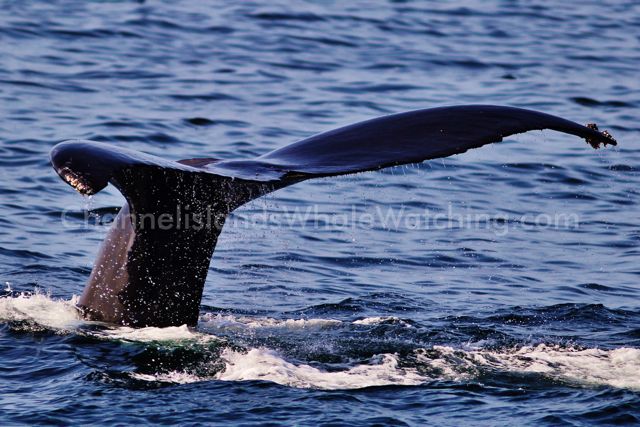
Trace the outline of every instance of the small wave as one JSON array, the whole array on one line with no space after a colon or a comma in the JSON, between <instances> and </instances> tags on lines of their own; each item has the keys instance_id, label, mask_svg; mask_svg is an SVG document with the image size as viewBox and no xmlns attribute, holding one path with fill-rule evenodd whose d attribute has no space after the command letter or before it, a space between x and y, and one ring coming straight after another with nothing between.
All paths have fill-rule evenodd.
<instances>
[{"instance_id":1,"label":"small wave","mask_svg":"<svg viewBox=\"0 0 640 427\"><path fill-rule=\"evenodd\" d=\"M266 12L260 12L258 13L248 14L249 17L255 19L259 20L276 21L295 21L310 22L323 21L327 18L311 13L288 13Z\"/></svg>"},{"instance_id":2,"label":"small wave","mask_svg":"<svg viewBox=\"0 0 640 427\"><path fill-rule=\"evenodd\" d=\"M617 100L600 101L592 98L586 97L572 97L571 100L579 105L591 107L592 106L596 106L619 107L630 107L633 105L626 102Z\"/></svg>"}]
</instances>

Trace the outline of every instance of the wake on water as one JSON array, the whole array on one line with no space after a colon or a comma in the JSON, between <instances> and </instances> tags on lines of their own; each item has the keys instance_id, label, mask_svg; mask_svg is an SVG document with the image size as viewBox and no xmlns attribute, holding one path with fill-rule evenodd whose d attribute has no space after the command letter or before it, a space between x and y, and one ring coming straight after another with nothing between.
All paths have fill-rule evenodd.
<instances>
[{"instance_id":1,"label":"wake on water","mask_svg":"<svg viewBox=\"0 0 640 427\"><path fill-rule=\"evenodd\" d=\"M288 333L299 331L330 331L349 326L349 322L331 319L277 319L261 317L209 314L201 316L200 326L196 329L186 327L144 328L112 327L82 320L74 306L76 299L58 300L39 292L29 293L12 293L0 299L0 322L12 324L16 329L37 331L48 330L54 333L86 335L96 339L159 346L188 346L199 345L202 352L211 351L209 345L215 345L218 350L214 361L204 357L202 364L218 364L221 368L188 370L159 370L155 373L141 372L127 372L131 379L147 382L168 383L189 383L214 380L223 381L268 381L290 387L333 390L355 389L378 386L414 386L436 381L467 382L481 382L490 376L513 375L562 383L572 386L591 387L604 386L640 390L640 348L627 348L605 349L545 344L512 346L497 348L484 346L480 343L458 346L436 345L426 348L416 348L408 354L403 355L388 353L377 354L365 361L359 360L346 364L330 364L311 361L307 363L291 358L265 345L244 347L233 344L234 335ZM393 324L402 328L412 328L410 323L396 317L370 317L350 322L353 325L372 325Z\"/></svg>"}]
</instances>

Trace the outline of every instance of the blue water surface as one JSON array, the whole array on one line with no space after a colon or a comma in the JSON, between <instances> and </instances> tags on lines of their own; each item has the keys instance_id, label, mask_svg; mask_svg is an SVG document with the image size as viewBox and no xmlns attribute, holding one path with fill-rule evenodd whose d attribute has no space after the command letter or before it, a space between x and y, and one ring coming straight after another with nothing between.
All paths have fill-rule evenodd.
<instances>
[{"instance_id":1,"label":"blue water surface","mask_svg":"<svg viewBox=\"0 0 640 427\"><path fill-rule=\"evenodd\" d=\"M5 289L0 308L0 424L86 424L401 425L539 425L632 424L640 421L640 245L639 212L640 3L631 0L566 2L562 1L241 1L6 1L0 1L0 283ZM618 138L619 147L595 151L580 139L548 131L515 136L500 143L450 158L377 172L305 182L240 207L226 225L209 270L198 329L132 330L100 326L76 319L71 299L82 292L99 245L123 199L113 187L85 201L58 178L48 162L48 151L56 142L71 138L93 139L174 159L198 157L253 157L312 134L376 116L413 109L468 103L499 104L542 110L582 123L595 122Z\"/></svg>"}]
</instances>

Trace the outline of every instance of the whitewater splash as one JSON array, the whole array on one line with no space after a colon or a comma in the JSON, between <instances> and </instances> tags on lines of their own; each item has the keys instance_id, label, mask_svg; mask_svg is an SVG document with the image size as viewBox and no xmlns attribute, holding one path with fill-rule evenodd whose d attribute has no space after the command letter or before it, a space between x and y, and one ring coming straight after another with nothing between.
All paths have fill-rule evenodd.
<instances>
[{"instance_id":1,"label":"whitewater splash","mask_svg":"<svg viewBox=\"0 0 640 427\"><path fill-rule=\"evenodd\" d=\"M479 349L469 350L456 349L448 346L435 346L431 349L418 349L415 353L418 364L424 368L433 368L441 373L442 377L454 380L473 380L479 377L494 374L536 375L542 379L560 382L574 386L607 386L640 390L640 349L632 348L621 348L610 350L591 348L586 349L556 345L540 344L536 346L525 346L494 350Z\"/></svg>"},{"instance_id":2,"label":"whitewater splash","mask_svg":"<svg viewBox=\"0 0 640 427\"><path fill-rule=\"evenodd\" d=\"M22 293L15 295L0 298L0 322L23 322L58 331L65 331L74 330L84 323L75 307L78 298L75 296L70 300L57 300L48 295L37 290L32 293ZM11 292L11 287L7 284L6 292Z\"/></svg>"},{"instance_id":3,"label":"whitewater splash","mask_svg":"<svg viewBox=\"0 0 640 427\"><path fill-rule=\"evenodd\" d=\"M541 344L534 346L519 346L497 349L443 346L415 349L411 355L402 358L395 354L379 354L367 360L339 366L306 363L289 359L284 355L266 347L243 349L228 347L222 351L218 362L223 362L223 368L211 376L199 376L188 372L176 371L154 374L130 373L130 377L144 381L178 383L188 383L213 380L226 381L269 381L288 387L334 390L356 389L379 386L414 386L436 381L472 382L485 380L497 375L511 375L534 376L540 379L559 382L572 386L604 386L640 390L640 348L597 349ZM400 319L391 317L373 317L347 322L331 319L280 319L226 315L206 315L202 318L205 332L184 326L163 328L142 328L112 327L96 330L85 330L81 327L89 323L80 318L74 306L76 299L58 300L37 292L0 298L0 322L23 322L60 333L76 333L89 334L101 339L146 343L170 342L174 345L224 341L214 335L212 331L295 329L312 328L316 330L342 328L346 325L366 325L393 324L399 327L412 327Z\"/></svg>"},{"instance_id":4,"label":"whitewater splash","mask_svg":"<svg viewBox=\"0 0 640 427\"><path fill-rule=\"evenodd\" d=\"M411 367L402 367L398 356L393 354L377 355L365 364L359 364L339 371L325 370L303 363L288 362L280 353L264 348L256 348L243 352L227 349L221 355L225 365L225 369L212 377L202 377L179 371L155 375L141 374L132 374L133 378L149 381L188 383L211 380L232 381L267 381L290 387L331 390L350 390L380 386L416 386L436 381L471 382L493 375L533 375L542 380L557 382L572 386L603 386L640 390L640 350L633 348L621 348L612 350L564 348L555 346L540 345L506 349L499 351L477 350L470 351L444 346L416 350L415 355L419 362Z\"/></svg>"},{"instance_id":5,"label":"whitewater splash","mask_svg":"<svg viewBox=\"0 0 640 427\"><path fill-rule=\"evenodd\" d=\"M387 354L378 355L367 364L361 364L339 371L325 371L306 364L296 364L286 361L276 352L266 349L252 349L245 353L229 350L225 351L222 356L226 364L226 369L217 375L216 379L226 381L262 380L297 388L310 388L332 390L347 390L378 386L399 385L418 385L424 383L427 379L417 373L416 369L404 369L399 366L399 360L395 355Z\"/></svg>"},{"instance_id":6,"label":"whitewater splash","mask_svg":"<svg viewBox=\"0 0 640 427\"><path fill-rule=\"evenodd\" d=\"M335 327L344 323L342 321L333 319L284 319L284 320L265 317L259 318L244 316L240 316L215 314L206 314L200 318L199 326L207 331L216 332L238 331L269 328L276 329L319 329Z\"/></svg>"}]
</instances>

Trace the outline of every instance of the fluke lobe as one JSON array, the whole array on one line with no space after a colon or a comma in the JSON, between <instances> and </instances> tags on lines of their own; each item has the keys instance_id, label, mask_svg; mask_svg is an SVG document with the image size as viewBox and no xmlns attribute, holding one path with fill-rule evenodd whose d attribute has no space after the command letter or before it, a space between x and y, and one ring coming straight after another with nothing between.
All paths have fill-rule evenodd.
<instances>
[{"instance_id":1,"label":"fluke lobe","mask_svg":"<svg viewBox=\"0 0 640 427\"><path fill-rule=\"evenodd\" d=\"M532 130L549 129L581 137L596 149L601 144L617 145L608 132L599 132L594 124L586 126L540 112L510 107L483 105L467 105L411 111L377 118L319 134L252 159L223 160L210 158L195 158L174 162L123 148L90 141L73 140L60 143L51 150L51 162L60 177L83 195L95 194L111 183L123 194L127 202L120 212L102 246L88 282L77 306L88 319L137 327L157 326L197 325L202 293L212 254L226 217L235 209L249 201L276 190L308 179L362 172L449 156L501 140L507 136Z\"/></svg>"}]
</instances>

